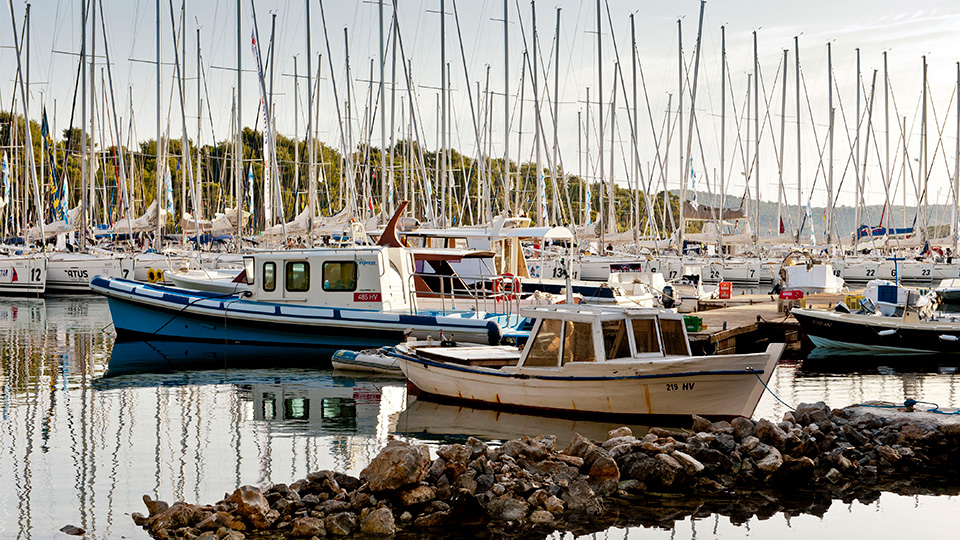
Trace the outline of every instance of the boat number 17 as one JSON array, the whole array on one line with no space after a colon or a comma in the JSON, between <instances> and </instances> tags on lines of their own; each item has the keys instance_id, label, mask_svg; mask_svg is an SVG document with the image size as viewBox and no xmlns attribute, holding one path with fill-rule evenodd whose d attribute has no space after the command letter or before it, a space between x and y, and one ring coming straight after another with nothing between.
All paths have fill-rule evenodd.
<instances>
[{"instance_id":1,"label":"boat number 17","mask_svg":"<svg viewBox=\"0 0 960 540\"><path fill-rule=\"evenodd\" d=\"M693 390L695 383L684 383L681 385L677 383L666 383L666 391L679 391L684 390L682 391Z\"/></svg>"}]
</instances>

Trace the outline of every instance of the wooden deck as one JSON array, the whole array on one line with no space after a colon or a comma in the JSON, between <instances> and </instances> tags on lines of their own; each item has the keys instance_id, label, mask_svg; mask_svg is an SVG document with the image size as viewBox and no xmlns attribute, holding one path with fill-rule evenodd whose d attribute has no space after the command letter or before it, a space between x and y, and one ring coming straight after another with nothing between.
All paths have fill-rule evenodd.
<instances>
[{"instance_id":1,"label":"wooden deck","mask_svg":"<svg viewBox=\"0 0 960 540\"><path fill-rule=\"evenodd\" d=\"M784 342L792 349L800 349L801 342L800 326L791 315L778 312L778 297L774 295L741 295L725 300L702 300L699 304L699 311L690 315L701 317L704 326L702 331L687 333L694 354L729 354L763 351L769 342ZM821 309L828 309L844 299L845 294L818 294L805 297L805 306Z\"/></svg>"}]
</instances>

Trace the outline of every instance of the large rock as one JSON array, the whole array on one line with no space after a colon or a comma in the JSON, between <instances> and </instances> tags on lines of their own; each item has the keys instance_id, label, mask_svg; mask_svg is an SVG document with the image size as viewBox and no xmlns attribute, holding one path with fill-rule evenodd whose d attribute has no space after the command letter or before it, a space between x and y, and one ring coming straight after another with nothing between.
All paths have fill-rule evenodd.
<instances>
[{"instance_id":1,"label":"large rock","mask_svg":"<svg viewBox=\"0 0 960 540\"><path fill-rule=\"evenodd\" d=\"M756 467L760 470L768 474L772 474L778 471L783 463L783 458L780 452L775 447L771 446L767 448L769 451L765 457L756 462Z\"/></svg>"},{"instance_id":2,"label":"large rock","mask_svg":"<svg viewBox=\"0 0 960 540\"><path fill-rule=\"evenodd\" d=\"M293 538L310 538L314 537L321 538L326 536L326 531L324 521L320 519L312 517L302 517L295 520L288 535Z\"/></svg>"},{"instance_id":3,"label":"large rock","mask_svg":"<svg viewBox=\"0 0 960 540\"><path fill-rule=\"evenodd\" d=\"M333 515L329 515L325 518L324 523L325 528L328 535L343 536L349 535L357 528L357 515L351 512L342 512Z\"/></svg>"},{"instance_id":4,"label":"large rock","mask_svg":"<svg viewBox=\"0 0 960 540\"><path fill-rule=\"evenodd\" d=\"M595 492L602 496L609 494L616 490L620 480L620 472L615 460L604 452L598 452L592 457L588 472L588 481Z\"/></svg>"},{"instance_id":5,"label":"large rock","mask_svg":"<svg viewBox=\"0 0 960 540\"><path fill-rule=\"evenodd\" d=\"M197 523L202 519L199 511L192 505L181 502L177 502L171 506L165 511L154 517L150 527L154 533L165 530L176 529L184 527L190 527Z\"/></svg>"},{"instance_id":6,"label":"large rock","mask_svg":"<svg viewBox=\"0 0 960 540\"><path fill-rule=\"evenodd\" d=\"M541 460L547 458L550 453L550 449L544 446L540 440L535 440L528 437L519 438L508 441L502 445L501 450L502 453L516 459L523 457L533 460Z\"/></svg>"},{"instance_id":7,"label":"large rock","mask_svg":"<svg viewBox=\"0 0 960 540\"><path fill-rule=\"evenodd\" d=\"M575 513L583 513L589 515L600 515L603 509L602 502L586 481L578 480L571 483L562 493L562 498L565 505L568 510Z\"/></svg>"},{"instance_id":8,"label":"large rock","mask_svg":"<svg viewBox=\"0 0 960 540\"><path fill-rule=\"evenodd\" d=\"M371 462L360 474L360 479L367 483L369 489L374 492L395 490L407 485L417 483L425 478L430 465L429 453L425 445L413 445L400 441L394 440L389 443Z\"/></svg>"},{"instance_id":9,"label":"large rock","mask_svg":"<svg viewBox=\"0 0 960 540\"><path fill-rule=\"evenodd\" d=\"M780 427L765 419L762 419L757 422L755 429L755 436L763 442L771 445L782 451L784 449L788 436Z\"/></svg>"},{"instance_id":10,"label":"large rock","mask_svg":"<svg viewBox=\"0 0 960 540\"><path fill-rule=\"evenodd\" d=\"M514 521L525 517L527 513L529 505L524 501L507 497L490 500L485 506L490 516L493 521Z\"/></svg>"},{"instance_id":11,"label":"large rock","mask_svg":"<svg viewBox=\"0 0 960 540\"><path fill-rule=\"evenodd\" d=\"M753 421L747 418L741 417L737 417L730 422L736 436L739 440L743 440L748 437L754 435L755 429L755 425Z\"/></svg>"},{"instance_id":12,"label":"large rock","mask_svg":"<svg viewBox=\"0 0 960 540\"><path fill-rule=\"evenodd\" d=\"M396 531L395 520L392 512L386 507L381 507L365 513L361 518L360 523L360 529L362 533L372 535L393 535Z\"/></svg>"},{"instance_id":13,"label":"large rock","mask_svg":"<svg viewBox=\"0 0 960 540\"><path fill-rule=\"evenodd\" d=\"M399 495L401 504L405 506L411 506L428 502L436 498L437 494L437 491L434 487L426 485L420 485L408 490L402 491Z\"/></svg>"},{"instance_id":14,"label":"large rock","mask_svg":"<svg viewBox=\"0 0 960 540\"><path fill-rule=\"evenodd\" d=\"M147 508L149 517L153 517L162 513L169 509L168 503L160 500L153 500L150 496L145 494L142 498L144 503Z\"/></svg>"},{"instance_id":15,"label":"large rock","mask_svg":"<svg viewBox=\"0 0 960 540\"><path fill-rule=\"evenodd\" d=\"M237 504L237 514L249 523L255 529L266 529L271 525L275 519L269 519L270 507L268 501L262 494L259 488L252 486L240 486L232 495L229 499Z\"/></svg>"}]
</instances>

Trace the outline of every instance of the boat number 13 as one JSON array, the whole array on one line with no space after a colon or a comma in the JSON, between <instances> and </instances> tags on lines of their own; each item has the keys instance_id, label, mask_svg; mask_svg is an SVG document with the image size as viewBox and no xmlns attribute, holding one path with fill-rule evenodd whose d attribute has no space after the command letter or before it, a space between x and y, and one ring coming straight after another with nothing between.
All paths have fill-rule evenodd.
<instances>
[{"instance_id":1,"label":"boat number 13","mask_svg":"<svg viewBox=\"0 0 960 540\"><path fill-rule=\"evenodd\" d=\"M684 390L682 391L693 390L695 383L684 383L681 385L677 383L666 383L666 391L677 391Z\"/></svg>"}]
</instances>

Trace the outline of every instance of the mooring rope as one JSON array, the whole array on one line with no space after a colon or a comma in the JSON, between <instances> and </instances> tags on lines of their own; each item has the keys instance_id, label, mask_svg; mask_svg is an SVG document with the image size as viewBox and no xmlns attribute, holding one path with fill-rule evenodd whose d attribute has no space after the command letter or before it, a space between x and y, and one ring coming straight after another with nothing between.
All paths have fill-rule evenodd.
<instances>
[{"instance_id":1,"label":"mooring rope","mask_svg":"<svg viewBox=\"0 0 960 540\"><path fill-rule=\"evenodd\" d=\"M960 409L953 411L942 411L937 403L916 400L909 398L907 398L902 405L885 405L861 403L856 406L863 407L894 409L904 407L912 407L917 404L922 404L931 405L934 407L922 411L936 414L947 415L960 415Z\"/></svg>"},{"instance_id":2,"label":"mooring rope","mask_svg":"<svg viewBox=\"0 0 960 540\"><path fill-rule=\"evenodd\" d=\"M751 367L745 368L750 372L754 374L768 392L776 399L781 403L791 410L796 412L796 408L790 405L785 402L778 396L768 386L762 379L758 373Z\"/></svg>"}]
</instances>

